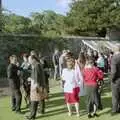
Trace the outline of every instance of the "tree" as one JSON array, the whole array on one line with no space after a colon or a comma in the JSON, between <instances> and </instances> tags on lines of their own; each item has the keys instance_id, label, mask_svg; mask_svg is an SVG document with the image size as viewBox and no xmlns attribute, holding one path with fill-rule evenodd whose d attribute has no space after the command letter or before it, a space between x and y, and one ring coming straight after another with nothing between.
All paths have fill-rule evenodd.
<instances>
[{"instance_id":1,"label":"tree","mask_svg":"<svg viewBox=\"0 0 120 120\"><path fill-rule=\"evenodd\" d=\"M64 16L56 13L54 11L46 10L48 11L44 11L40 13L32 13L31 17L32 23L32 28L33 28L35 32L40 33L46 35L59 35L63 34L64 20Z\"/></svg>"},{"instance_id":2,"label":"tree","mask_svg":"<svg viewBox=\"0 0 120 120\"><path fill-rule=\"evenodd\" d=\"M31 20L28 18L22 17L24 16L20 16L13 14L4 14L4 32L9 33L22 33L20 34L25 33L29 33L30 32L29 27L30 29Z\"/></svg>"},{"instance_id":3,"label":"tree","mask_svg":"<svg viewBox=\"0 0 120 120\"><path fill-rule=\"evenodd\" d=\"M112 28L113 26L116 27L120 25L120 0L77 0L75 1L73 0L72 4L70 5L70 9L71 8L67 18L69 22L67 23L71 23L73 24L69 24L69 27L73 28L72 31L74 35L75 33L79 35L82 33L80 32L85 32L97 34L99 33L101 36L101 33L103 33L102 36L104 36L103 34L107 33L105 32L106 28Z\"/></svg>"},{"instance_id":4,"label":"tree","mask_svg":"<svg viewBox=\"0 0 120 120\"><path fill-rule=\"evenodd\" d=\"M6 33L14 33L25 34L23 33L32 34L36 34L48 36L55 36L53 37L61 35L65 33L64 28L64 21L65 17L62 15L58 14L53 11L47 10L47 11L32 13L30 18L25 17L14 14L7 10L2 15L2 19L4 19L3 32Z\"/></svg>"}]
</instances>

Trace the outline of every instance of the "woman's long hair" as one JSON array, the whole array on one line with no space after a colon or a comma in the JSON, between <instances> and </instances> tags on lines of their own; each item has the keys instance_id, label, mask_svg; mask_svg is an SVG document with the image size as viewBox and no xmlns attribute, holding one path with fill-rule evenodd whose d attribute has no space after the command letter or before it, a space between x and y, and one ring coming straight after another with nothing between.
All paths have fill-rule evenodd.
<instances>
[{"instance_id":1,"label":"woman's long hair","mask_svg":"<svg viewBox=\"0 0 120 120\"><path fill-rule=\"evenodd\" d=\"M83 69L86 63L86 55L85 57L84 53L80 53L78 58L78 62L81 69Z\"/></svg>"},{"instance_id":2,"label":"woman's long hair","mask_svg":"<svg viewBox=\"0 0 120 120\"><path fill-rule=\"evenodd\" d=\"M33 56L32 54L31 59L34 59L38 62L40 62L38 58L38 56L37 58L34 54Z\"/></svg>"},{"instance_id":3,"label":"woman's long hair","mask_svg":"<svg viewBox=\"0 0 120 120\"><path fill-rule=\"evenodd\" d=\"M78 59L79 63L84 64L85 64L86 60L86 58L84 54L85 53L80 53Z\"/></svg>"}]
</instances>

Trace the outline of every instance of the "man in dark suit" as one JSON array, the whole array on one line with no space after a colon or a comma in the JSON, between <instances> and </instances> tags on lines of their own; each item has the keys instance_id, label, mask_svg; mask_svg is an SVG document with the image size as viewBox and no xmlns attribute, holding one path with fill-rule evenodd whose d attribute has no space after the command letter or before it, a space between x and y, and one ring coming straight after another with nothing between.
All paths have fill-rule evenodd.
<instances>
[{"instance_id":1,"label":"man in dark suit","mask_svg":"<svg viewBox=\"0 0 120 120\"><path fill-rule=\"evenodd\" d=\"M111 63L111 70L112 84L112 115L118 113L120 113L120 45L116 45L115 50L115 54L113 56Z\"/></svg>"},{"instance_id":2,"label":"man in dark suit","mask_svg":"<svg viewBox=\"0 0 120 120\"><path fill-rule=\"evenodd\" d=\"M40 51L39 54L39 59L40 63L42 66L44 72L45 78L45 82L47 91L49 94L49 66L48 61L44 56L43 57L41 52ZM39 111L42 115L43 114L45 113L45 100L44 99L39 102L39 108L40 106Z\"/></svg>"},{"instance_id":3,"label":"man in dark suit","mask_svg":"<svg viewBox=\"0 0 120 120\"><path fill-rule=\"evenodd\" d=\"M16 111L17 113L21 113L21 109L20 111L22 97L20 89L20 79L18 75L18 73L19 67L15 64L17 64L17 57L15 55L11 55L13 56L10 56L10 63L7 70L7 74L9 82L10 89L11 91L12 105L12 111Z\"/></svg>"}]
</instances>

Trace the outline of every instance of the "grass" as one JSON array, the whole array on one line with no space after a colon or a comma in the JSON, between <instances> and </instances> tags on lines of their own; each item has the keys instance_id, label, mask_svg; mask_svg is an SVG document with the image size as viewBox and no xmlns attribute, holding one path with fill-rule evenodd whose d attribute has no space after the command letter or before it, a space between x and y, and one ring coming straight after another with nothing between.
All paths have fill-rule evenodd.
<instances>
[{"instance_id":1,"label":"grass","mask_svg":"<svg viewBox=\"0 0 120 120\"><path fill-rule=\"evenodd\" d=\"M62 90L57 86L58 87L53 87L51 90L50 98L49 101L46 101L46 114L41 116L40 114L37 114L37 120L86 120L88 119L87 116L85 109L86 109L85 101L85 97L81 97L80 100L80 118L76 117L76 116L74 113L72 117L69 117L67 114L67 109L65 104L64 101ZM0 98L0 120L25 120L25 115L28 114L29 114L29 109L24 109L25 105L23 101L22 108L22 112L25 114L21 115L15 114L15 113L11 111L9 104L10 104L9 102L10 98L8 97L3 97L5 98ZM93 118L90 120L118 120L120 119L120 115L112 116L111 115L111 94L109 85L107 84L108 85L104 87L104 91L102 97L102 101L104 109L102 111L98 111L98 112L100 115L100 117L98 118Z\"/></svg>"}]
</instances>

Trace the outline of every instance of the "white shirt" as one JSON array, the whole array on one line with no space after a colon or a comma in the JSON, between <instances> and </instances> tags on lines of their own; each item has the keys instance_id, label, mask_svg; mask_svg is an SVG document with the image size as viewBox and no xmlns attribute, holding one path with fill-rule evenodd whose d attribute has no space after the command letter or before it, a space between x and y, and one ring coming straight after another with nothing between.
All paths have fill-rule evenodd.
<instances>
[{"instance_id":1,"label":"white shirt","mask_svg":"<svg viewBox=\"0 0 120 120\"><path fill-rule=\"evenodd\" d=\"M64 86L64 92L71 93L73 92L73 88L77 87L76 86L75 81L75 71L76 70L72 69L71 70L66 68L64 70L63 68L62 75L62 81L63 79L65 81Z\"/></svg>"}]
</instances>

